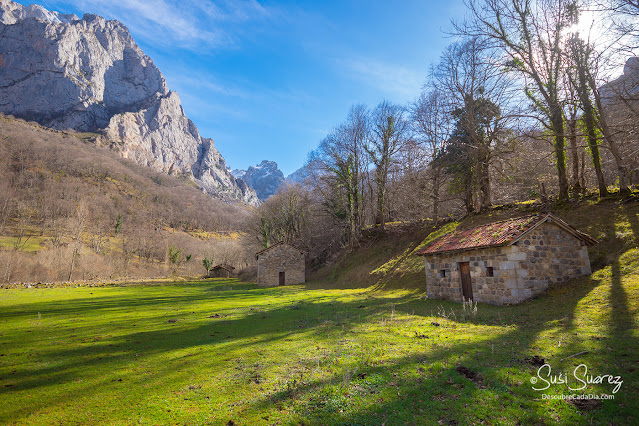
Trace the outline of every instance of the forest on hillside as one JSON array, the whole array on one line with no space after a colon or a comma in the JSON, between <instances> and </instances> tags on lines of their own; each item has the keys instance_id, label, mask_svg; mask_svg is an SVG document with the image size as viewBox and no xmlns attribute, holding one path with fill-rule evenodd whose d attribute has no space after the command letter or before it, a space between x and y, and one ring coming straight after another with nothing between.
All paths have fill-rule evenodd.
<instances>
[{"instance_id":1,"label":"forest on hillside","mask_svg":"<svg viewBox=\"0 0 639 426\"><path fill-rule=\"evenodd\" d=\"M0 282L72 281L82 279L203 275L212 264L230 263L251 278L255 251L283 239L307 251L310 270L318 269L344 251L358 247L365 232L383 235L388 222L446 219L486 211L497 205L535 199L546 206L595 192L603 198L614 192L628 195L639 187L639 59L635 54L639 36L639 6L631 0L467 0L465 14L452 22L448 31L453 41L429 69L422 90L410 104L402 105L383 100L374 106L356 104L307 157L303 184L287 185L255 210L208 197L186 176L167 176L118 157L98 135L54 131L6 116L0 122ZM595 16L595 24L583 27L584 16Z\"/></svg>"},{"instance_id":2,"label":"forest on hillside","mask_svg":"<svg viewBox=\"0 0 639 426\"><path fill-rule=\"evenodd\" d=\"M637 134L639 118L639 61L634 51L639 39L639 6L630 0L590 1L558 0L467 0L465 16L453 21L449 32L454 40L430 69L422 91L409 106L382 100L377 106L353 105L342 123L338 123L307 158L305 186L289 187L265 202L253 216L251 228L264 247L282 238L307 249L319 264L341 250L358 246L365 228L375 226L383 235L386 222L437 219L486 211L494 205L532 199L562 201L595 191L603 198L611 192L628 193L639 186L639 138ZM595 24L583 27L584 15L595 16Z\"/></svg>"},{"instance_id":3,"label":"forest on hillside","mask_svg":"<svg viewBox=\"0 0 639 426\"><path fill-rule=\"evenodd\" d=\"M187 177L167 175L124 159L108 147L96 145L100 135L54 131L33 123L2 116L0 120L0 282L41 282L123 278L128 277L162 277L175 274L196 276L206 274L203 259L218 263L230 263L240 269L247 267L254 251L242 231L249 212L245 207L211 198L195 186Z\"/></svg>"}]
</instances>

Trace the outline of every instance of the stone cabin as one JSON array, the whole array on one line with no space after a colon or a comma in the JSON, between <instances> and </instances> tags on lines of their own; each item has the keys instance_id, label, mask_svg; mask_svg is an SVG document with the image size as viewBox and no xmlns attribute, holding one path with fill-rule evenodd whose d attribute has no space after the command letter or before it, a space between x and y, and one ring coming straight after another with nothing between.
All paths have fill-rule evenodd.
<instances>
[{"instance_id":1,"label":"stone cabin","mask_svg":"<svg viewBox=\"0 0 639 426\"><path fill-rule=\"evenodd\" d=\"M221 264L214 266L209 273L209 277L211 278L218 277L225 278L229 278L233 275L234 267L229 265L224 264Z\"/></svg>"},{"instance_id":2,"label":"stone cabin","mask_svg":"<svg viewBox=\"0 0 639 426\"><path fill-rule=\"evenodd\" d=\"M548 212L535 215L522 217L493 223L470 229L455 231L440 238L417 254L424 257L428 298L445 299L456 301L468 300L499 305L519 303L545 291L551 284L564 282L576 277L590 274L591 270L587 248L597 243L595 239L581 232Z\"/></svg>"},{"instance_id":3,"label":"stone cabin","mask_svg":"<svg viewBox=\"0 0 639 426\"><path fill-rule=\"evenodd\" d=\"M257 253L256 252L257 268L257 281L259 286L271 286L301 284L305 282L305 252L291 245L284 242L279 242Z\"/></svg>"}]
</instances>

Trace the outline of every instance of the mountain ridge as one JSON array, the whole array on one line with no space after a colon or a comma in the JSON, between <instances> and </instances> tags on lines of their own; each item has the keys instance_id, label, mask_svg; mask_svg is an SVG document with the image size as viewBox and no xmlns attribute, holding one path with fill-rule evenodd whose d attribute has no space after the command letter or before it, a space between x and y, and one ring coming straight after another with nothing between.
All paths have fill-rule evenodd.
<instances>
[{"instance_id":1,"label":"mountain ridge","mask_svg":"<svg viewBox=\"0 0 639 426\"><path fill-rule=\"evenodd\" d=\"M255 190L258 197L262 202L276 193L285 181L284 173L279 168L276 162L267 160L263 160L259 165L251 166L245 170L232 170L231 173L238 178L242 179L247 185Z\"/></svg>"},{"instance_id":2,"label":"mountain ridge","mask_svg":"<svg viewBox=\"0 0 639 426\"><path fill-rule=\"evenodd\" d=\"M275 161L263 160L257 166L251 166L247 169L229 169L229 172L238 179L242 179L250 187L255 190L259 198L262 202L278 192L281 187L285 185L303 184L308 175L307 169L303 166L287 176L284 175Z\"/></svg>"},{"instance_id":3,"label":"mountain ridge","mask_svg":"<svg viewBox=\"0 0 639 426\"><path fill-rule=\"evenodd\" d=\"M50 11L38 5L23 6L10 0L0 0L0 62L3 66L0 75L0 112L36 122L53 129L97 132L103 134L120 154L139 163L166 173L185 176L197 183L202 190L210 194L256 206L260 203L255 192L227 171L226 163L211 139L203 138L195 125L185 114L178 93L169 89L161 72L135 42L125 24L87 13L81 19L74 15L65 15Z\"/></svg>"}]
</instances>

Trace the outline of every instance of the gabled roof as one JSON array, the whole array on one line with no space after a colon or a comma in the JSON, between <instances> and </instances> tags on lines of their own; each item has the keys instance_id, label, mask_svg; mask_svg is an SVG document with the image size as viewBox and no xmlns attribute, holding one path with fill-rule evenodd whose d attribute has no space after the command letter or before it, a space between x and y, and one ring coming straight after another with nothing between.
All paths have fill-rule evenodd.
<instances>
[{"instance_id":1,"label":"gabled roof","mask_svg":"<svg viewBox=\"0 0 639 426\"><path fill-rule=\"evenodd\" d=\"M216 270L223 269L228 271L231 272L236 268L232 266L224 264L218 264L212 268L212 270Z\"/></svg>"},{"instance_id":2,"label":"gabled roof","mask_svg":"<svg viewBox=\"0 0 639 426\"><path fill-rule=\"evenodd\" d=\"M577 230L552 214L548 213L540 213L535 215L531 215L497 222L469 229L455 231L436 240L424 249L416 254L421 255L428 255L478 249L513 245L541 224L546 222L554 224L585 243L586 245L591 246L597 243L595 239Z\"/></svg>"},{"instance_id":3,"label":"gabled roof","mask_svg":"<svg viewBox=\"0 0 639 426\"><path fill-rule=\"evenodd\" d=\"M260 251L255 254L256 259L257 259L259 255L274 248L279 246L284 245L288 246L302 253L302 254L306 254L306 252L283 241L281 241L277 243L272 245L267 248Z\"/></svg>"}]
</instances>

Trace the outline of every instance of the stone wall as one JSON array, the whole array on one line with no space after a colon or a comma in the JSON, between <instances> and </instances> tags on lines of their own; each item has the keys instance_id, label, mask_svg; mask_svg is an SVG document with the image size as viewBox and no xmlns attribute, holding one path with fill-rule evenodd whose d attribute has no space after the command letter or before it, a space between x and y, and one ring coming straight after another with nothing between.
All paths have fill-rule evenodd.
<instances>
[{"instance_id":1,"label":"stone wall","mask_svg":"<svg viewBox=\"0 0 639 426\"><path fill-rule=\"evenodd\" d=\"M428 298L462 301L461 280L458 262L469 262L471 281L475 301L500 305L518 303L545 291L550 284L564 282L576 277L591 274L587 247L578 239L552 223L543 223L514 245L504 247L425 256L425 268ZM488 269L492 267L492 277Z\"/></svg>"},{"instance_id":2,"label":"stone wall","mask_svg":"<svg viewBox=\"0 0 639 426\"><path fill-rule=\"evenodd\" d=\"M288 245L282 244L263 252L258 255L258 285L263 286L275 286L279 285L279 272L285 272L285 284L289 285L305 283L305 257L304 253Z\"/></svg>"},{"instance_id":3,"label":"stone wall","mask_svg":"<svg viewBox=\"0 0 639 426\"><path fill-rule=\"evenodd\" d=\"M211 270L209 273L209 277L212 278L230 278L231 274L232 273L225 269L218 269L216 270Z\"/></svg>"}]
</instances>

